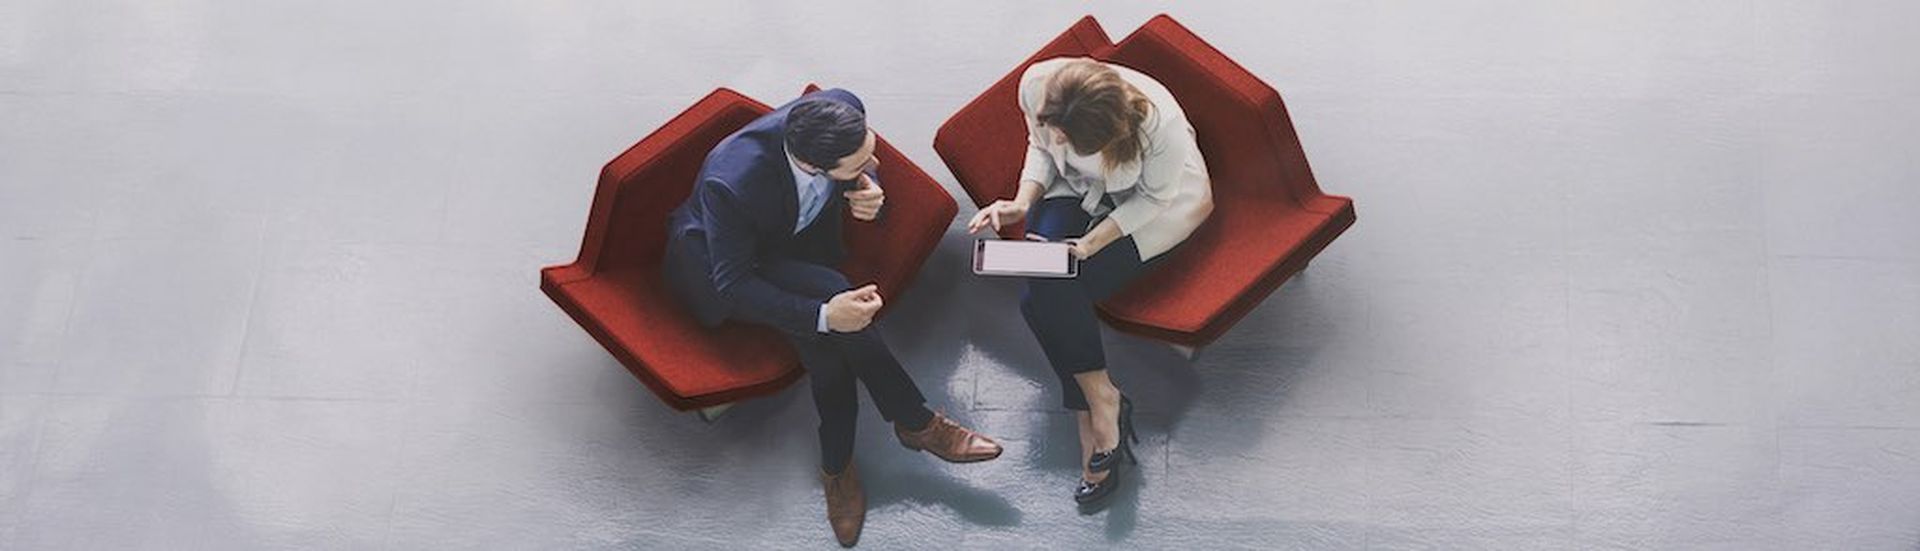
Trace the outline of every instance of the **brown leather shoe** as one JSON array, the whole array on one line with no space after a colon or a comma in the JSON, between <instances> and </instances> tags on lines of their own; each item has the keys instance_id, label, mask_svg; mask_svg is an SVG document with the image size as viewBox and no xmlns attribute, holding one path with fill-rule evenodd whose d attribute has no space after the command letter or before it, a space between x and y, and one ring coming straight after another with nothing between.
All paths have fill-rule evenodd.
<instances>
[{"instance_id":1,"label":"brown leather shoe","mask_svg":"<svg viewBox=\"0 0 1920 551\"><path fill-rule=\"evenodd\" d=\"M839 544L844 547L853 547L857 542L862 530L867 509L866 496L857 474L855 467L850 460L846 469L838 475L829 475L823 471L822 475L828 520Z\"/></svg>"},{"instance_id":2,"label":"brown leather shoe","mask_svg":"<svg viewBox=\"0 0 1920 551\"><path fill-rule=\"evenodd\" d=\"M934 412L932 419L926 427L918 431L909 431L896 423L895 432L903 446L916 451L928 451L944 460L954 463L965 463L991 460L1001 455L1003 448L990 438L960 426L939 412Z\"/></svg>"}]
</instances>

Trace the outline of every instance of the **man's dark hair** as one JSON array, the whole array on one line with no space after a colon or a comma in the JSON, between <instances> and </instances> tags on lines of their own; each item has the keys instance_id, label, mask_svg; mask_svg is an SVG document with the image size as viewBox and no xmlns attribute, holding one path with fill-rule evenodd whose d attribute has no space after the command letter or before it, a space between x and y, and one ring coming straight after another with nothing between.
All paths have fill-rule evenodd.
<instances>
[{"instance_id":1,"label":"man's dark hair","mask_svg":"<svg viewBox=\"0 0 1920 551\"><path fill-rule=\"evenodd\" d=\"M835 169L839 160L858 151L865 141L867 127L864 115L861 111L846 103L825 99L816 98L803 101L792 107L786 117L784 128L786 149L794 158L823 170Z\"/></svg>"}]
</instances>

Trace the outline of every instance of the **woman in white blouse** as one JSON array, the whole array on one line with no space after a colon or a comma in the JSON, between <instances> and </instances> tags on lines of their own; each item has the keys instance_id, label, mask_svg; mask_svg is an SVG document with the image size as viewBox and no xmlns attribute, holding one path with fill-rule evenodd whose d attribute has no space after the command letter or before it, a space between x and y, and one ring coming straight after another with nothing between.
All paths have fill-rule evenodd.
<instances>
[{"instance_id":1,"label":"woman in white blouse","mask_svg":"<svg viewBox=\"0 0 1920 551\"><path fill-rule=\"evenodd\" d=\"M1118 485L1120 464L1134 462L1130 443L1137 440L1131 420L1132 404L1109 379L1094 306L1148 270L1189 236L1213 211L1210 180L1190 123L1169 91L1155 79L1128 68L1087 58L1056 58L1032 64L1020 78L1019 101L1029 127L1029 145L1016 198L994 201L969 221L970 233L1027 220L1029 238L1069 241L1081 262L1077 279L1030 278L1021 310L1062 383L1065 406L1077 412L1083 456L1088 458L1073 497L1083 505L1099 505Z\"/></svg>"}]
</instances>

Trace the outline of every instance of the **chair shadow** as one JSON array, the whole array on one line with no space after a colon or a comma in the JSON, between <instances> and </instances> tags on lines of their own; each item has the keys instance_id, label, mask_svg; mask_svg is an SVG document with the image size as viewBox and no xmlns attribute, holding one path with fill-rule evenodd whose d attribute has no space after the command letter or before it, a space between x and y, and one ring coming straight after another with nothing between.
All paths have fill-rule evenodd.
<instances>
[{"instance_id":1,"label":"chair shadow","mask_svg":"<svg viewBox=\"0 0 1920 551\"><path fill-rule=\"evenodd\" d=\"M1281 327L1282 312L1311 319L1325 309L1324 300L1303 290L1312 283L1297 277L1282 287L1300 294L1286 299L1277 291L1273 299L1254 310L1231 331L1190 361L1166 344L1102 327L1112 377L1136 404L1136 422L1146 448L1168 452L1143 457L1106 506L1081 513L1106 516L1105 535L1110 542L1124 541L1139 525L1139 496L1153 485L1153 474L1170 473L1168 449L1181 424L1204 396L1231 401L1208 404L1223 410L1252 412L1269 411L1288 401L1297 387L1292 382L1313 365L1322 347L1317 343L1280 347L1247 335ZM1040 366L1023 372L1051 389L1059 384L1021 321L1014 331L995 323L978 323L973 338L1026 343L987 354L1004 364ZM1081 469L1077 425L1064 412L1048 425L1039 460L1069 485ZM1266 434L1264 423L1247 422L1208 427L1202 453L1234 453L1255 447ZM1037 412L1059 411L1057 387L1039 403L1031 405ZM1221 392L1226 390L1271 387L1276 379L1285 383L1269 392ZM1258 361L1257 370L1227 366ZM1018 301L1017 291L1008 300Z\"/></svg>"},{"instance_id":2,"label":"chair shadow","mask_svg":"<svg viewBox=\"0 0 1920 551\"><path fill-rule=\"evenodd\" d=\"M980 278L967 271L974 237L951 231L931 256L921 278L889 321L894 330L888 334L900 355L916 359L909 366L921 384L952 377L968 348L989 362L1010 367L1048 390L1034 402L1012 407L1050 417L1034 460L1060 476L1062 500L1080 470L1077 425L1059 404L1059 383L1016 308L1025 285L1017 279ZM1102 327L1112 375L1138 406L1137 419L1145 442L1164 452L1182 423L1208 391L1232 402L1208 404L1229 411L1268 412L1287 402L1297 386L1290 383L1311 367L1319 355L1319 343L1278 347L1258 337L1262 331L1286 330L1283 313L1298 319L1314 319L1328 308L1327 298L1312 292L1313 282L1302 272L1284 285L1263 305L1254 309L1231 331L1190 361L1166 344ZM1085 513L1106 516L1106 537L1113 542L1123 541L1138 526L1140 494L1152 485L1152 474L1169 472L1164 465L1168 453L1146 456L1104 508ZM1265 424L1255 422L1209 427L1203 453L1233 453L1256 447L1266 435ZM1235 389L1273 387L1276 380L1283 382L1271 392L1220 392ZM975 395L975 404L991 401L989 396Z\"/></svg>"},{"instance_id":3,"label":"chair shadow","mask_svg":"<svg viewBox=\"0 0 1920 551\"><path fill-rule=\"evenodd\" d=\"M955 381L968 352L1030 378L1048 390L1031 403L988 407L1047 416L1044 432L1031 437L1043 441L1027 456L1060 479L1060 500L1066 500L1081 463L1076 423L1059 405L1058 382L1016 308L1024 286L1018 280L976 277L967 268L974 237L951 230L932 254L913 286L895 298L897 306L879 323L891 347L926 395L930 406L955 413L963 421L987 396L976 396L973 381ZM1146 449L1159 451L1143 457L1105 507L1081 512L1105 517L1105 535L1109 542L1125 541L1138 527L1141 493L1152 486L1154 475L1168 473L1168 447L1203 396L1231 401L1208 403L1211 409L1253 412L1272 410L1287 402L1297 387L1286 383L1314 365L1320 345L1278 346L1259 338L1263 331L1285 330L1280 312L1311 319L1327 308L1326 298L1300 289L1313 283L1297 276L1218 341L1190 361L1165 344L1102 328L1113 378L1138 405L1136 416ZM651 393L629 378L629 385L610 385L595 401L624 411L630 422L704 424L706 430L650 430L650 444L700 452L660 458L669 461L689 461L692 457L765 453L752 447L796 430L812 434L815 420L804 380L769 396L743 401L713 424L698 423L690 412L675 412L653 401ZM1024 515L1010 500L922 464L862 460L862 474L873 504L911 503L943 505L977 526L1016 526ZM1255 447L1266 434L1264 422L1209 425L1205 441L1183 443L1189 453L1233 453ZM889 430L867 404L862 406L861 433ZM1273 392L1234 391L1273 383L1283 381ZM781 453L818 454L816 446Z\"/></svg>"}]
</instances>

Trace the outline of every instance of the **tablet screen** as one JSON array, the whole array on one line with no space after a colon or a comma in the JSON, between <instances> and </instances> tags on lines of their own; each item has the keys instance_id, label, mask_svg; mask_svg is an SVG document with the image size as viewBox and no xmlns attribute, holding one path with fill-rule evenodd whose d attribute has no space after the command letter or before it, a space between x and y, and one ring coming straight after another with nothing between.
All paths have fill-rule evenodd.
<instances>
[{"instance_id":1,"label":"tablet screen","mask_svg":"<svg viewBox=\"0 0 1920 551\"><path fill-rule=\"evenodd\" d=\"M1067 243L1014 240L985 240L980 267L982 271L1003 273L1012 272L1062 274L1069 274L1070 247Z\"/></svg>"}]
</instances>

